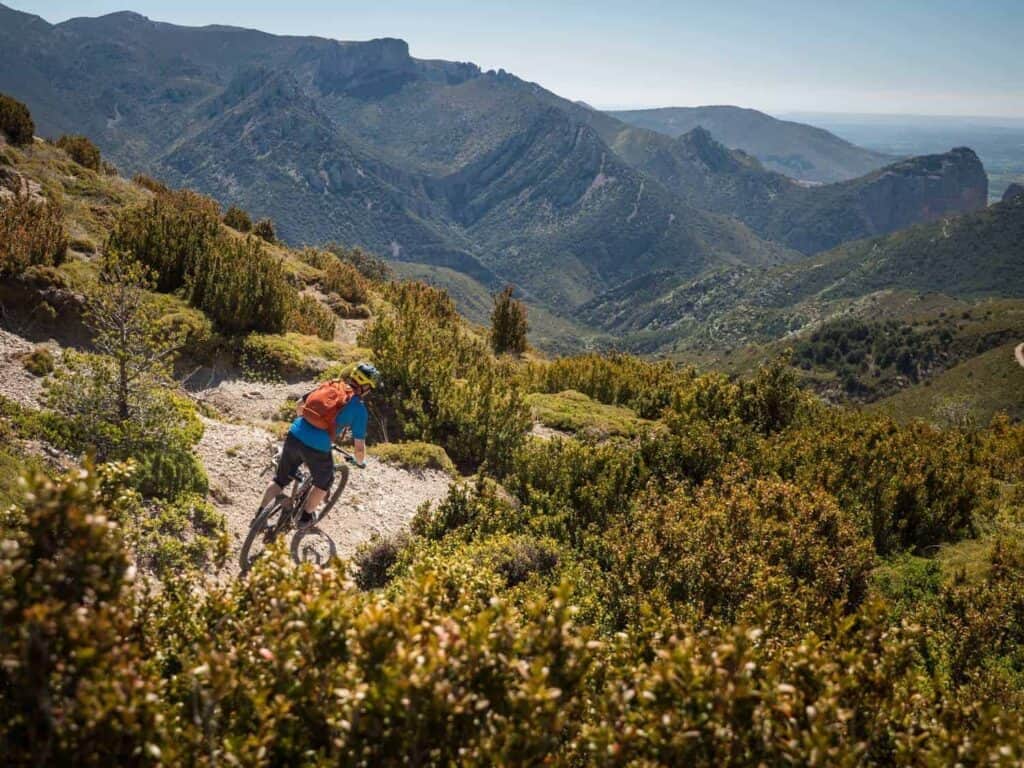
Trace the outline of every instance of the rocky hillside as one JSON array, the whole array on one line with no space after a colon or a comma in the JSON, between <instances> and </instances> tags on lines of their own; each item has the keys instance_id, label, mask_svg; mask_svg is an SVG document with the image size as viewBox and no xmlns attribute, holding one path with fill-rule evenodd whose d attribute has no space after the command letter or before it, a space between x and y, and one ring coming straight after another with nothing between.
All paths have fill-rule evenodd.
<instances>
[{"instance_id":1,"label":"rocky hillside","mask_svg":"<svg viewBox=\"0 0 1024 768\"><path fill-rule=\"evenodd\" d=\"M914 227L887 236L850 243L814 257L771 269L740 268L721 271L696 281L680 280L668 273L637 280L588 304L581 313L584 319L601 324L611 332L630 335L629 342L646 351L670 349L677 345L722 350L766 342L855 310L870 315L873 297L899 290L917 295L936 293L966 299L985 297L1024 297L1024 198L1017 198L976 212Z\"/></svg>"},{"instance_id":2,"label":"rocky hillside","mask_svg":"<svg viewBox=\"0 0 1024 768\"><path fill-rule=\"evenodd\" d=\"M1024 197L1024 185L1013 183L1008 186L1003 195L1002 202L1009 202Z\"/></svg>"},{"instance_id":3,"label":"rocky hillside","mask_svg":"<svg viewBox=\"0 0 1024 768\"><path fill-rule=\"evenodd\" d=\"M60 470L91 448L106 459L130 458L160 479L141 482L148 516L165 515L159 524L144 516L137 543L140 565L159 572L191 565L212 568L212 550L223 547L229 573L235 569L237 554L266 484L265 475L293 409L288 403L313 388L323 371L372 354L356 344L372 313L367 303L383 306L380 280L361 275L353 263L314 248L297 251L242 235L216 219L217 204L192 192L170 190L149 177L130 181L108 171L85 168L58 147L38 139L20 147L7 144L0 129L0 367L0 469L0 507L14 499L20 467ZM158 335L183 336L173 350L175 365L151 381L146 368L136 374L152 388L135 394L148 408L132 408L129 418L112 417L131 426L141 420L155 437L155 447L123 436L107 423L112 381L96 375L100 349L88 311L108 274L103 271L114 233L140 222L162 245L144 256L175 251L183 234L178 215L194 230L208 232L187 242L194 258L207 248L216 253L204 266L215 271L228 311L222 312L184 285L172 292L139 291L140 302L152 304ZM366 473L352 472L344 505L302 544L317 558L325 547L346 557L372 536L401 532L422 503L443 499L451 479L447 458L428 467L408 462L409 447L386 442L378 426ZM292 307L283 329L261 327L273 309L262 302L247 328L235 325L264 283L278 281ZM48 388L71 375L86 394L78 409L48 395ZM187 441L160 419L159 397L171 397L188 427ZM153 473L154 451L174 468ZM31 212L53 211L47 228ZM260 263L263 272L245 274L248 265L235 260ZM164 232L155 236L146 222L159 219ZM230 247L241 240L247 251Z\"/></svg>"},{"instance_id":4,"label":"rocky hillside","mask_svg":"<svg viewBox=\"0 0 1024 768\"><path fill-rule=\"evenodd\" d=\"M699 107L672 107L642 110L614 111L609 113L626 123L658 132L676 138L702 126L727 147L741 150L755 157L769 170L800 180L823 183L843 181L865 175L891 162L894 158L850 143L825 130L801 123L777 119L756 110L730 106L703 106Z\"/></svg>"}]
</instances>

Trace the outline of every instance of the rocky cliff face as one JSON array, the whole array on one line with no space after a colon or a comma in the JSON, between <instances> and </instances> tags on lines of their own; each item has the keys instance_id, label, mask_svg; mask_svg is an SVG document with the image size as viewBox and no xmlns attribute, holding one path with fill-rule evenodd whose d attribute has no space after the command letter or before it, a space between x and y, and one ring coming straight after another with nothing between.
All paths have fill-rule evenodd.
<instances>
[{"instance_id":1,"label":"rocky cliff face","mask_svg":"<svg viewBox=\"0 0 1024 768\"><path fill-rule=\"evenodd\" d=\"M973 151L967 148L956 148L946 154L918 157L890 166L869 177L869 182L859 185L855 191L869 234L884 234L922 222L933 221L947 215L978 210L986 207L988 194L988 180L981 162Z\"/></svg>"},{"instance_id":2,"label":"rocky cliff face","mask_svg":"<svg viewBox=\"0 0 1024 768\"><path fill-rule=\"evenodd\" d=\"M1012 183L1006 189L1002 198L1002 202L1006 203L1015 200L1024 198L1024 185L1016 183Z\"/></svg>"}]
</instances>

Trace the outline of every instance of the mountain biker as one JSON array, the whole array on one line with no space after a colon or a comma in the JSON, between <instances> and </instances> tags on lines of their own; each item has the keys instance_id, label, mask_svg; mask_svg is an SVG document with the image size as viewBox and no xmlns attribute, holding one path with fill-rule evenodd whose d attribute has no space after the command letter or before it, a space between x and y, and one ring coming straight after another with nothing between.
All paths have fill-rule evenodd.
<instances>
[{"instance_id":1,"label":"mountain biker","mask_svg":"<svg viewBox=\"0 0 1024 768\"><path fill-rule=\"evenodd\" d=\"M380 381L380 374L374 366L366 362L360 362L340 380L325 382L301 398L298 405L298 415L292 424L284 443L273 481L268 487L261 502L257 515L270 503L281 495L299 465L305 463L311 474L313 486L307 496L298 524L301 529L307 527L315 521L315 511L325 498L333 482L334 471L332 444L338 433L347 427L353 438L354 465L365 469L365 444L368 416L364 399Z\"/></svg>"}]
</instances>

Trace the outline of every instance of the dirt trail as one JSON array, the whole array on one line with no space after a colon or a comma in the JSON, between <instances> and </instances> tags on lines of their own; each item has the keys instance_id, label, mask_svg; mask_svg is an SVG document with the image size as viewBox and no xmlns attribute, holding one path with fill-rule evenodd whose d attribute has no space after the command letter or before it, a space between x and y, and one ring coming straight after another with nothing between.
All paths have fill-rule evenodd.
<instances>
[{"instance_id":1,"label":"dirt trail","mask_svg":"<svg viewBox=\"0 0 1024 768\"><path fill-rule=\"evenodd\" d=\"M312 380L287 384L253 383L229 377L193 385L191 397L212 407L219 418L203 417L204 435L195 450L205 466L210 481L212 502L225 516L233 544L228 563L229 569L236 570L238 551L255 510L271 477L260 474L270 465L280 440L266 428L289 396L301 396L315 385ZM319 527L322 535L331 538L339 556L348 557L375 533L385 535L402 531L423 502L438 502L446 496L451 480L446 474L435 471L406 471L368 457L366 470L351 468L349 481L341 500ZM43 380L25 371L21 358L36 345L16 334L0 328L0 394L31 408L42 407ZM45 447L25 445L25 450L44 455L50 453ZM54 344L46 345L57 355L61 350ZM354 321L349 333L359 330Z\"/></svg>"},{"instance_id":2,"label":"dirt trail","mask_svg":"<svg viewBox=\"0 0 1024 768\"><path fill-rule=\"evenodd\" d=\"M320 531L334 542L339 556L350 557L358 545L375 534L388 535L405 529L418 508L425 502L439 502L447 493L451 478L438 471L413 472L397 468L368 457L366 469L351 468L347 486L338 504L319 526ZM235 424L204 418L205 433L196 450L208 472L214 503L225 516L233 544L230 568L234 569L238 551L270 478L270 472L262 474L272 463L279 441L264 429L246 424Z\"/></svg>"},{"instance_id":3,"label":"dirt trail","mask_svg":"<svg viewBox=\"0 0 1024 768\"><path fill-rule=\"evenodd\" d=\"M24 406L39 408L43 390L43 380L28 372L23 365L22 357L33 349L35 345L22 337L0 328L0 394L11 399Z\"/></svg>"},{"instance_id":4,"label":"dirt trail","mask_svg":"<svg viewBox=\"0 0 1024 768\"><path fill-rule=\"evenodd\" d=\"M313 379L291 383L255 383L236 378L229 378L218 381L210 387L190 390L190 395L198 402L204 403L229 420L264 426L274 420L282 406L288 398L297 399L310 391L315 385Z\"/></svg>"}]
</instances>

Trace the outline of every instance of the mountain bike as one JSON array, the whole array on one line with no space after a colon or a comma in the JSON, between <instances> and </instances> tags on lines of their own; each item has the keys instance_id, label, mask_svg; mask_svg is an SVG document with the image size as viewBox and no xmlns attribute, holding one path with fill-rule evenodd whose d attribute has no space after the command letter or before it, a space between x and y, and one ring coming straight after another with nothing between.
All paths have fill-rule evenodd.
<instances>
[{"instance_id":1,"label":"mountain bike","mask_svg":"<svg viewBox=\"0 0 1024 768\"><path fill-rule=\"evenodd\" d=\"M312 478L307 467L301 463L292 476L289 486L257 514L251 525L239 555L240 572L245 575L257 559L277 540L294 530L296 534L292 539L291 554L296 563L303 562L310 552L304 552L301 546L303 537L307 534L316 531L319 524L336 504L346 486L349 476L348 464L355 464L355 456L336 446L332 446L332 451L340 456L344 461L335 466L335 477L332 489L315 513L313 523L300 529L298 522L308 494L312 488ZM262 474L274 471L283 449L279 448L272 463ZM334 556L334 543L328 538L329 550L327 557ZM314 553L314 559L320 563L319 553Z\"/></svg>"}]
</instances>

